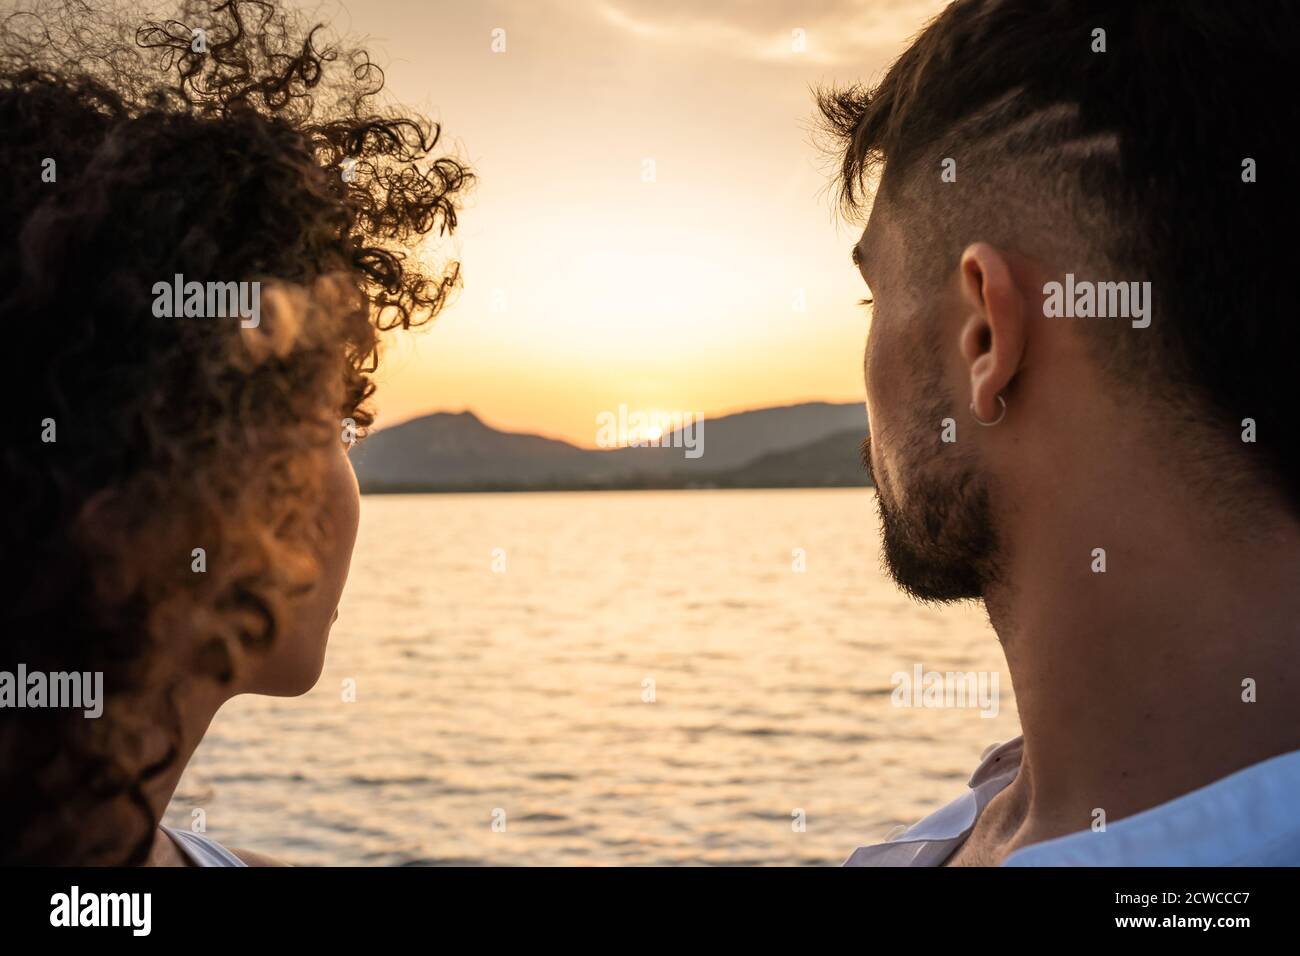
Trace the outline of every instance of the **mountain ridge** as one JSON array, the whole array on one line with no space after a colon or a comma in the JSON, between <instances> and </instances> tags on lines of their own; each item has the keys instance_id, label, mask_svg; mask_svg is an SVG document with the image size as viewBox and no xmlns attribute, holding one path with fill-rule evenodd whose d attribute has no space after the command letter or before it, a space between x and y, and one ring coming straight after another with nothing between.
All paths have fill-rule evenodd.
<instances>
[{"instance_id":1,"label":"mountain ridge","mask_svg":"<svg viewBox=\"0 0 1300 956\"><path fill-rule=\"evenodd\" d=\"M867 430L862 403L809 402L744 411L702 420L695 435L704 454L689 459L683 447L670 447L675 432L660 438L662 447L583 448L566 441L523 432L508 432L489 425L471 410L429 413L371 433L351 454L364 493L700 487L799 487L804 470L810 487L865 485L865 474L854 475L851 463Z\"/></svg>"}]
</instances>

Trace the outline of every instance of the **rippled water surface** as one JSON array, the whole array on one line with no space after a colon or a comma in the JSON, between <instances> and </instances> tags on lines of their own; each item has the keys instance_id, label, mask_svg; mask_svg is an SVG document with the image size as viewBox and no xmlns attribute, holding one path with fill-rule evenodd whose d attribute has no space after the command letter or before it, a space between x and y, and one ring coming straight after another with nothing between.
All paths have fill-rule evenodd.
<instances>
[{"instance_id":1,"label":"rippled water surface","mask_svg":"<svg viewBox=\"0 0 1300 956\"><path fill-rule=\"evenodd\" d=\"M839 864L857 845L878 840L959 793L986 746L1019 733L1010 683L994 636L979 607L923 608L904 599L880 570L875 510L870 491L849 489L367 497L350 580L320 683L303 699L239 698L218 714L168 810L167 823L186 827L199 807L214 838L301 864ZM1001 692L999 713L988 719L976 708L894 707L894 673L925 670L996 672ZM348 681L355 681L355 702L344 701Z\"/></svg>"}]
</instances>

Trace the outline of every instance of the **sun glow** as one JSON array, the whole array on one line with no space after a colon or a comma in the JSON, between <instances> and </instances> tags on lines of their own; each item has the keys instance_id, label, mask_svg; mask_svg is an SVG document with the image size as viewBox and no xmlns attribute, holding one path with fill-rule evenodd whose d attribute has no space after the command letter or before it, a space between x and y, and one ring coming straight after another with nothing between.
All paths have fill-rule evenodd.
<instances>
[{"instance_id":1,"label":"sun glow","mask_svg":"<svg viewBox=\"0 0 1300 956\"><path fill-rule=\"evenodd\" d=\"M454 237L437 236L414 253L433 271L450 258L460 262L463 284L436 322L416 335L389 336L379 374L378 429L433 410L470 408L495 426L600 448L593 419L604 410L669 408L718 414L810 400L847 401L863 399L861 351L868 316L851 305L862 295L862 277L845 262L844 249L858 239L862 225L835 215L829 171L809 137L815 110L809 86L858 79L886 66L913 25L939 9L943 0L907 0L897 18L860 10L860 34L850 41L837 13L806 24L807 49L790 49L788 25L762 4L733 20L754 42L716 34L716 17L661 13L649 2L619 20L583 4L515 5L509 52L498 54L476 40L498 27L491 5L460 4L446 29L433 30L434 7L374 0L353 6L355 30L382 36L387 89L400 102L426 103L445 129L444 145L466 158L478 178ZM660 442L674 434L673 426L653 421L630 437ZM455 82L490 71L491 83Z\"/></svg>"}]
</instances>

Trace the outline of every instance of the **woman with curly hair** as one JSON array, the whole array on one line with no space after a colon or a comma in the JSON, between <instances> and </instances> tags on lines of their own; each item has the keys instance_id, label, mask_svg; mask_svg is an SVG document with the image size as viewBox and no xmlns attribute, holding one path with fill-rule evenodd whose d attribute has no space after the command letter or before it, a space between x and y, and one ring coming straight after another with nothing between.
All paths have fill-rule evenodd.
<instances>
[{"instance_id":1,"label":"woman with curly hair","mask_svg":"<svg viewBox=\"0 0 1300 956\"><path fill-rule=\"evenodd\" d=\"M321 43L322 27L307 28L269 2L230 0L218 5L185 3L174 20L136 22L82 2L33 5L0 20L0 150L11 187L0 193L0 318L21 376L4 451L3 601L0 672L102 675L102 712L48 708L0 709L0 860L6 863L194 865L267 861L158 824L184 768L218 709L237 694L299 695L317 682L359 523L358 490L346 450L369 423L379 332L427 322L459 280L455 263L430 271L412 253L427 235L452 231L469 172L453 158L435 156L439 127L377 105L383 75L362 52ZM172 309L158 290L182 283L252 292L254 311Z\"/></svg>"}]
</instances>

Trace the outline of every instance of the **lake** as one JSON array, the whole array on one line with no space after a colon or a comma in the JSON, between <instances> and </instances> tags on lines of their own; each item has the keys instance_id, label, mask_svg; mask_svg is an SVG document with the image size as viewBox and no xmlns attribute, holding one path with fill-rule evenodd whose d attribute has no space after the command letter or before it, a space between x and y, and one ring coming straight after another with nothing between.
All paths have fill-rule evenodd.
<instances>
[{"instance_id":1,"label":"lake","mask_svg":"<svg viewBox=\"0 0 1300 956\"><path fill-rule=\"evenodd\" d=\"M870 489L378 496L363 498L360 535L322 678L312 693L298 699L238 698L221 710L181 782L164 822L185 828L199 808L210 837L302 865L752 865L839 865L857 845L878 841L960 793L986 747L1020 733L1010 683L995 636L978 604L929 609L908 601L880 569L877 519ZM983 673L999 691L993 706L919 706L921 693L895 694L898 675L918 670Z\"/></svg>"}]
</instances>

